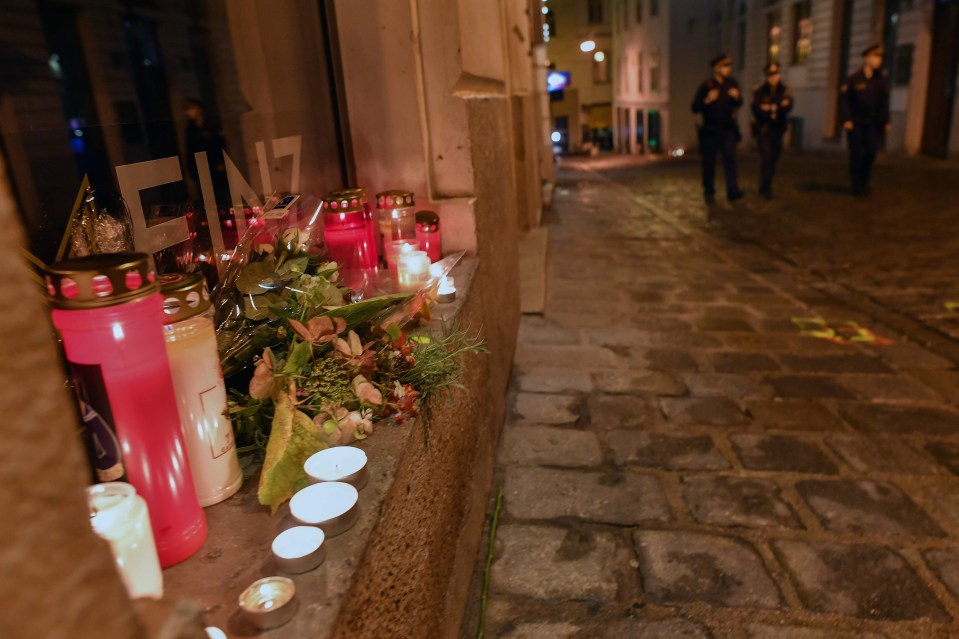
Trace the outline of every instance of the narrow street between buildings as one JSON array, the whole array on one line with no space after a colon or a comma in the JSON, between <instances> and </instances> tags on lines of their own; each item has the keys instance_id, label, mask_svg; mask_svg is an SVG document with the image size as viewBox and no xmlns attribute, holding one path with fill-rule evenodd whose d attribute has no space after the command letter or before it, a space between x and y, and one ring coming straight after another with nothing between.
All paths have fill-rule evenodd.
<instances>
[{"instance_id":1,"label":"narrow street between buildings","mask_svg":"<svg viewBox=\"0 0 959 639\"><path fill-rule=\"evenodd\" d=\"M772 202L750 195L743 203L704 206L695 158L654 161L610 157L563 162L549 227L548 299L545 314L523 319L493 489L503 488L485 602L484 636L508 639L648 638L653 639L927 639L959 636L959 377L957 370L959 211L954 203L956 167L915 161L879 165L872 198L856 200L844 193L846 166L840 157L786 157ZM476 636L483 600L486 549L477 564L473 602L463 636ZM746 159L743 175L755 169Z\"/></svg>"}]
</instances>

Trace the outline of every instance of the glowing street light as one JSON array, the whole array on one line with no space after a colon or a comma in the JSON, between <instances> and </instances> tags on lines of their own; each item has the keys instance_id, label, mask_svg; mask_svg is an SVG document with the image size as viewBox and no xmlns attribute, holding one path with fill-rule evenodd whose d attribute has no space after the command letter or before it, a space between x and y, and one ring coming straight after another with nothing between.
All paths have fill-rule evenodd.
<instances>
[{"instance_id":1,"label":"glowing street light","mask_svg":"<svg viewBox=\"0 0 959 639\"><path fill-rule=\"evenodd\" d=\"M596 62L603 62L605 59L605 53L602 51L597 51L594 55L593 57Z\"/></svg>"},{"instance_id":2,"label":"glowing street light","mask_svg":"<svg viewBox=\"0 0 959 639\"><path fill-rule=\"evenodd\" d=\"M551 140L555 143L559 143L562 139L562 135L559 131L554 131L551 135Z\"/></svg>"},{"instance_id":3,"label":"glowing street light","mask_svg":"<svg viewBox=\"0 0 959 639\"><path fill-rule=\"evenodd\" d=\"M587 53L593 51L596 47L596 43L591 40L584 40L580 45L580 50Z\"/></svg>"}]
</instances>

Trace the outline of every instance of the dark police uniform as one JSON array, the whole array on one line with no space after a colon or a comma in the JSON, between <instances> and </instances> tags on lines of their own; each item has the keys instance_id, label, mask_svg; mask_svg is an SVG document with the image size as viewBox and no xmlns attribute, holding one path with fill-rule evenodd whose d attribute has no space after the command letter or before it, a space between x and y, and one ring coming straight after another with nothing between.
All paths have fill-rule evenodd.
<instances>
[{"instance_id":1,"label":"dark police uniform","mask_svg":"<svg viewBox=\"0 0 959 639\"><path fill-rule=\"evenodd\" d=\"M871 170L877 151L881 144L886 125L890 122L889 107L889 87L884 74L880 71L874 71L871 77L867 77L863 69L851 74L842 86L840 105L842 123L851 121L854 127L847 132L850 155L850 177L854 194L865 194L868 188Z\"/></svg>"},{"instance_id":2,"label":"dark police uniform","mask_svg":"<svg viewBox=\"0 0 959 639\"><path fill-rule=\"evenodd\" d=\"M722 83L712 76L699 87L692 104L692 112L702 114L702 124L699 128L699 143L702 160L702 173L704 192L706 199L713 199L715 191L714 185L716 153L720 153L723 161L727 192L727 196L731 201L743 196L738 186L735 150L741 137L736 118L737 110L743 103L741 92L737 99L728 93L734 88L738 90L739 86L735 79L728 77ZM718 99L708 104L705 103L706 96L711 89L717 89L719 93Z\"/></svg>"},{"instance_id":3,"label":"dark police uniform","mask_svg":"<svg viewBox=\"0 0 959 639\"><path fill-rule=\"evenodd\" d=\"M761 162L759 193L768 197L771 196L771 184L776 165L781 154L784 134L788 125L788 115L793 106L792 93L780 82L774 87L768 82L764 82L754 90L751 107L754 118L753 133L756 139ZM789 102L784 106L783 101Z\"/></svg>"}]
</instances>

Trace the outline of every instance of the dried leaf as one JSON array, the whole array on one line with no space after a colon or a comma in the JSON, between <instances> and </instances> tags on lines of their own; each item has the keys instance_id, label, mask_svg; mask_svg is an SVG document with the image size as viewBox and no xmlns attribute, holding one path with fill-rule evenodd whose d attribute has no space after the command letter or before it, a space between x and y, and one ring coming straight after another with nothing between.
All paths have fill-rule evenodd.
<instances>
[{"instance_id":1,"label":"dried leaf","mask_svg":"<svg viewBox=\"0 0 959 639\"><path fill-rule=\"evenodd\" d=\"M272 514L276 512L277 508L294 494L296 487L305 479L304 462L313 454L328 447L328 443L308 416L295 408L289 397L281 393L275 400L274 405L275 410L270 437L266 450L264 462L260 477L258 492L259 503L270 507Z\"/></svg>"}]
</instances>

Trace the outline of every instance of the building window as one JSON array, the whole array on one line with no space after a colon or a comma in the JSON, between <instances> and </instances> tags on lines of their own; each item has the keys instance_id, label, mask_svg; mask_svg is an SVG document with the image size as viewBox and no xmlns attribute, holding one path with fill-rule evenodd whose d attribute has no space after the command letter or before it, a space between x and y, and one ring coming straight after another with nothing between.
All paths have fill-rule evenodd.
<instances>
[{"instance_id":1,"label":"building window","mask_svg":"<svg viewBox=\"0 0 959 639\"><path fill-rule=\"evenodd\" d=\"M543 31L544 31L544 41L547 42L552 38L556 38L555 14L549 9L545 15Z\"/></svg>"},{"instance_id":2,"label":"building window","mask_svg":"<svg viewBox=\"0 0 959 639\"><path fill-rule=\"evenodd\" d=\"M780 14L777 10L767 14L767 63L780 63L781 42L782 30L781 25Z\"/></svg>"},{"instance_id":3,"label":"building window","mask_svg":"<svg viewBox=\"0 0 959 639\"><path fill-rule=\"evenodd\" d=\"M650 92L654 95L658 95L660 91L660 57L658 49L651 52L649 60L650 82Z\"/></svg>"},{"instance_id":4,"label":"building window","mask_svg":"<svg viewBox=\"0 0 959 639\"><path fill-rule=\"evenodd\" d=\"M739 70L743 70L745 68L746 56L746 39L747 35L746 24L745 20L740 20L737 24L736 56L735 60Z\"/></svg>"},{"instance_id":5,"label":"building window","mask_svg":"<svg viewBox=\"0 0 959 639\"><path fill-rule=\"evenodd\" d=\"M588 5L588 22L591 24L599 24L603 22L603 0L589 0Z\"/></svg>"},{"instance_id":6,"label":"building window","mask_svg":"<svg viewBox=\"0 0 959 639\"><path fill-rule=\"evenodd\" d=\"M629 4L628 0L621 0L621 6L622 10L621 17L621 28L624 30L628 27L628 12Z\"/></svg>"},{"instance_id":7,"label":"building window","mask_svg":"<svg viewBox=\"0 0 959 639\"><path fill-rule=\"evenodd\" d=\"M636 22L641 24L643 13L643 5L642 0L636 0L635 8L636 16Z\"/></svg>"},{"instance_id":8,"label":"building window","mask_svg":"<svg viewBox=\"0 0 959 639\"><path fill-rule=\"evenodd\" d=\"M811 38L812 34L811 0L802 0L804 1L794 3L792 9L793 25L793 47L792 60L793 64L800 65L805 64L811 52L812 42Z\"/></svg>"},{"instance_id":9,"label":"building window","mask_svg":"<svg viewBox=\"0 0 959 639\"><path fill-rule=\"evenodd\" d=\"M628 82L628 71L627 58L624 54L619 61L619 89L618 93L624 97L629 92Z\"/></svg>"},{"instance_id":10,"label":"building window","mask_svg":"<svg viewBox=\"0 0 959 639\"><path fill-rule=\"evenodd\" d=\"M650 16L653 17L657 16L659 12L659 4L658 0L650 0Z\"/></svg>"},{"instance_id":11,"label":"building window","mask_svg":"<svg viewBox=\"0 0 959 639\"><path fill-rule=\"evenodd\" d=\"M610 81L608 65L609 67L608 57L605 51L597 51L593 57L592 71L593 77L593 82L599 84L608 84Z\"/></svg>"},{"instance_id":12,"label":"building window","mask_svg":"<svg viewBox=\"0 0 959 639\"><path fill-rule=\"evenodd\" d=\"M643 76L643 53L639 52L637 55L637 93L642 94L644 89Z\"/></svg>"}]
</instances>

